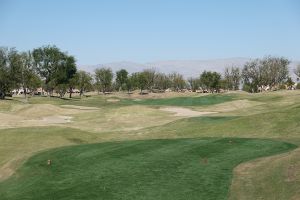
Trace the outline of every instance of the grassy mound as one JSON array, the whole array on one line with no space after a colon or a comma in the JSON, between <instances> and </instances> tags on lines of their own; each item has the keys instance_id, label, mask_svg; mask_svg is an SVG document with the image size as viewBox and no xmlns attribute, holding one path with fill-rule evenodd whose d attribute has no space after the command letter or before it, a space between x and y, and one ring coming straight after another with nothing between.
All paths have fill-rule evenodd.
<instances>
[{"instance_id":1,"label":"grassy mound","mask_svg":"<svg viewBox=\"0 0 300 200\"><path fill-rule=\"evenodd\" d=\"M129 100L135 104L147 105L151 105L170 106L205 106L218 104L230 101L231 101L235 98L231 95L206 95L208 96L192 97L178 97L172 98L152 99L145 99L138 101L133 102L133 100Z\"/></svg>"},{"instance_id":2,"label":"grassy mound","mask_svg":"<svg viewBox=\"0 0 300 200\"><path fill-rule=\"evenodd\" d=\"M234 138L208 139L191 139L159 140L116 142L65 147L44 152L36 155L31 158L19 169L15 175L0 184L0 193L1 199L89 199L161 199L165 200L188 199L227 199L232 176L232 171L234 167L243 162L259 157L272 155L294 149L294 145L277 141L252 139L240 139ZM47 165L48 158L52 160L52 166Z\"/></svg>"}]
</instances>

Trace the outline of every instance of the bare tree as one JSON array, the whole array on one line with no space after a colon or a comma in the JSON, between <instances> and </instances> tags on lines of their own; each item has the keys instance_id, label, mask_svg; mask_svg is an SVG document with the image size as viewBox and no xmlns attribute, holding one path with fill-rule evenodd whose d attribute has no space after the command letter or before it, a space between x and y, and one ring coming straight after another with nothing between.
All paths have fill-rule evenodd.
<instances>
[{"instance_id":1,"label":"bare tree","mask_svg":"<svg viewBox=\"0 0 300 200\"><path fill-rule=\"evenodd\" d=\"M295 75L297 76L297 80L299 80L300 78L300 64L298 64L294 70Z\"/></svg>"},{"instance_id":2,"label":"bare tree","mask_svg":"<svg viewBox=\"0 0 300 200\"><path fill-rule=\"evenodd\" d=\"M278 85L286 81L288 77L289 73L288 68L288 64L291 62L287 59L282 57L273 57L269 56L262 59L258 59L246 63L242 71L242 75L244 84L244 88L246 91L253 92L258 92L259 87L264 86L268 86L273 87Z\"/></svg>"},{"instance_id":3,"label":"bare tree","mask_svg":"<svg viewBox=\"0 0 300 200\"><path fill-rule=\"evenodd\" d=\"M238 67L231 66L233 67L226 67L224 73L225 85L226 89L233 90L238 90L239 88L241 77L241 75L240 68Z\"/></svg>"}]
</instances>

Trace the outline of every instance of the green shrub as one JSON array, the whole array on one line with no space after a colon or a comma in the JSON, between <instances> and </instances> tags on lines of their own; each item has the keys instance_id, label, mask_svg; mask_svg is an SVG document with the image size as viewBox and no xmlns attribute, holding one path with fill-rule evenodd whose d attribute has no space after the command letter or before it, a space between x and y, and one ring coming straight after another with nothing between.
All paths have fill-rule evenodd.
<instances>
[{"instance_id":1,"label":"green shrub","mask_svg":"<svg viewBox=\"0 0 300 200\"><path fill-rule=\"evenodd\" d=\"M282 84L279 86L280 91L281 90L285 90L286 89L286 85Z\"/></svg>"}]
</instances>

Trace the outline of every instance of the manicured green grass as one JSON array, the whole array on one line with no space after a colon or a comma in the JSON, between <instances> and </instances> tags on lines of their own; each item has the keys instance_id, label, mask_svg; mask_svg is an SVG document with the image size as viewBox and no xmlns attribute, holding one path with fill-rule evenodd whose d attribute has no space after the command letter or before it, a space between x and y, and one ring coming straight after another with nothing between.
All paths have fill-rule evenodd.
<instances>
[{"instance_id":1,"label":"manicured green grass","mask_svg":"<svg viewBox=\"0 0 300 200\"><path fill-rule=\"evenodd\" d=\"M148 136L157 137L163 136L170 137L203 137L207 136L218 137L229 137L274 138L300 138L300 107L295 105L293 106L282 107L278 109L275 108L266 112L244 116L207 116L182 119L157 127L153 127L146 130Z\"/></svg>"},{"instance_id":2,"label":"manicured green grass","mask_svg":"<svg viewBox=\"0 0 300 200\"><path fill-rule=\"evenodd\" d=\"M83 145L55 149L38 154L32 157L9 179L0 183L0 196L2 200L17 199L28 199L32 200L51 199L87 199L91 200L96 199L160 199L164 200L189 199L202 199L206 200L213 199L227 199L232 176L232 169L240 163L259 157L280 153L293 149L295 145L277 141L253 139L223 138L224 139L211 138L201 139L194 139L158 140L137 141L117 142ZM52 166L47 165L47 159L52 159Z\"/></svg>"},{"instance_id":3,"label":"manicured green grass","mask_svg":"<svg viewBox=\"0 0 300 200\"><path fill-rule=\"evenodd\" d=\"M223 103L226 102L231 101L235 98L234 97L233 95L206 95L208 96L190 97L178 97L172 98L152 99L144 99L139 101L127 100L123 100L123 102L126 101L127 103L131 103L143 105L150 105L169 106L205 106Z\"/></svg>"}]
</instances>

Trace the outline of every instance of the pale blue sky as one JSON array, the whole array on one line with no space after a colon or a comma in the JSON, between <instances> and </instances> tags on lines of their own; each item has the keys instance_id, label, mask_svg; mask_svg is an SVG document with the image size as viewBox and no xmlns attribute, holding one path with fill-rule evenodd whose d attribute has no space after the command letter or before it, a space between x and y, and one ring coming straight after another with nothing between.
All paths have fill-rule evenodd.
<instances>
[{"instance_id":1,"label":"pale blue sky","mask_svg":"<svg viewBox=\"0 0 300 200\"><path fill-rule=\"evenodd\" d=\"M20 50L26 50L53 43L63 50L75 55L79 64L94 64L118 61L128 61L143 62L160 60L205 59L237 57L261 57L267 55L285 56L294 60L300 60L300 0L229 0L225 1L217 0L97 0L50 0L46 1L38 0L0 0L0 46L16 47Z\"/></svg>"}]
</instances>

